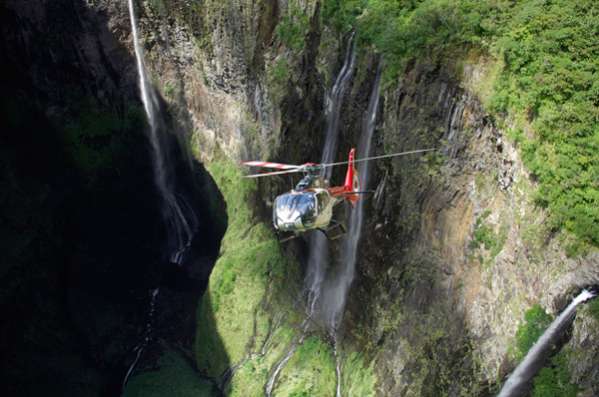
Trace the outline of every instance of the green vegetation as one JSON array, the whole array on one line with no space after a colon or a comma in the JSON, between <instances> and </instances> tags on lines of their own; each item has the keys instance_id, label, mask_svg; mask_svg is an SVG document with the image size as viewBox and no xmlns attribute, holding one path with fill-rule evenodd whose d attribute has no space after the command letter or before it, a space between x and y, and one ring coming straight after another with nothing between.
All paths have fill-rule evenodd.
<instances>
[{"instance_id":1,"label":"green vegetation","mask_svg":"<svg viewBox=\"0 0 599 397\"><path fill-rule=\"evenodd\" d=\"M123 155L126 151L127 143L130 139L132 133L144 128L144 118L140 108L130 107L123 116L113 111L100 111L98 106L91 101L84 102L67 124L58 128L62 130L62 136L66 150L77 169L91 180L95 179L98 173L107 170L116 166L116 158Z\"/></svg>"},{"instance_id":2,"label":"green vegetation","mask_svg":"<svg viewBox=\"0 0 599 397\"><path fill-rule=\"evenodd\" d=\"M167 11L166 4L165 6L164 0L150 0L149 3L151 9L155 12L161 15L166 15Z\"/></svg>"},{"instance_id":3,"label":"green vegetation","mask_svg":"<svg viewBox=\"0 0 599 397\"><path fill-rule=\"evenodd\" d=\"M525 321L519 327L516 333L516 350L515 354L517 360L521 360L550 324L553 320L551 316L545 312L543 308L540 305L536 304L525 313Z\"/></svg>"},{"instance_id":4,"label":"green vegetation","mask_svg":"<svg viewBox=\"0 0 599 397\"><path fill-rule=\"evenodd\" d=\"M336 385L335 362L334 356L331 348L329 344L325 343L319 338L315 336L311 336L305 340L303 344L299 346L287 365L282 371L280 377L280 384L276 390L277 395L302 397L305 396L320 396L333 395Z\"/></svg>"},{"instance_id":5,"label":"green vegetation","mask_svg":"<svg viewBox=\"0 0 599 397\"><path fill-rule=\"evenodd\" d=\"M588 306L591 314L595 320L599 322L599 298L596 298L592 300L585 306Z\"/></svg>"},{"instance_id":6,"label":"green vegetation","mask_svg":"<svg viewBox=\"0 0 599 397\"><path fill-rule=\"evenodd\" d=\"M470 249L478 249L484 247L489 252L491 262L496 257L503 247L507 238L507 231L504 226L500 227L499 233L496 233L492 227L486 221L491 212L486 209L477 219L475 225L472 239L469 245Z\"/></svg>"},{"instance_id":7,"label":"green vegetation","mask_svg":"<svg viewBox=\"0 0 599 397\"><path fill-rule=\"evenodd\" d=\"M177 353L171 350L167 350L160 358L158 362L158 369L145 371L131 378L126 387L123 394L124 397L161 397L165 396L180 397L209 397L215 395L211 384L201 380L197 375L192 367Z\"/></svg>"},{"instance_id":8,"label":"green vegetation","mask_svg":"<svg viewBox=\"0 0 599 397\"><path fill-rule=\"evenodd\" d=\"M521 136L523 160L538 179L540 186L536 200L541 206L550 208L552 226L557 229L562 227L576 235L587 244L599 245L599 162L597 154L599 147L599 78L599 48L596 44L596 37L599 32L599 3L591 1L569 2L562 0L549 3L536 1L521 5L510 21L498 42L505 61L505 69L498 82L494 102L494 110L498 112L515 112L526 116L535 131L535 136Z\"/></svg>"},{"instance_id":9,"label":"green vegetation","mask_svg":"<svg viewBox=\"0 0 599 397\"><path fill-rule=\"evenodd\" d=\"M374 396L376 379L374 375L374 370L372 366L365 368L364 365L364 358L360 353L352 352L342 361L342 387L343 395L348 396L363 397Z\"/></svg>"},{"instance_id":10,"label":"green vegetation","mask_svg":"<svg viewBox=\"0 0 599 397\"><path fill-rule=\"evenodd\" d=\"M230 396L247 396L262 395L271 370L287 351L292 341L298 337L298 325L304 318L303 310L295 310L295 304L300 293L301 281L299 266L285 257L269 226L254 216L253 208L257 207L257 188L255 180L245 179L236 164L221 157L206 167L221 190L226 202L229 224L221 246L221 255L214 268L210 278L209 287L202 300L199 310L195 352L199 370L214 379L219 379L228 368L235 367L234 375L227 386L226 393ZM331 395L335 389L335 364L330 345L317 336L311 336L301 344L279 377L276 395ZM360 356L350 353L348 363L353 373L347 386L363 397L362 391L373 389L374 377L372 368L365 367Z\"/></svg>"},{"instance_id":11,"label":"green vegetation","mask_svg":"<svg viewBox=\"0 0 599 397\"><path fill-rule=\"evenodd\" d=\"M237 363L245 357L249 343L257 343L256 338L264 339L268 331L268 317L261 304L266 297L270 284L281 285L286 271L296 267L287 265L287 260L283 257L275 237L266 225L255 220L250 206L255 200L256 185L254 181L242 178L240 170L233 164L225 159L211 163L208 169L226 200L229 225L221 246L221 256L216 265L211 276L208 290L203 299L199 315L197 353L199 367L205 369L210 376L219 376L228 366L228 360Z\"/></svg>"},{"instance_id":12,"label":"green vegetation","mask_svg":"<svg viewBox=\"0 0 599 397\"><path fill-rule=\"evenodd\" d=\"M552 358L550 365L542 368L537 376L533 380L533 386L532 397L576 397L579 388L574 384L570 383L570 375L567 362L567 356L564 352L560 352L556 356Z\"/></svg>"},{"instance_id":13,"label":"green vegetation","mask_svg":"<svg viewBox=\"0 0 599 397\"><path fill-rule=\"evenodd\" d=\"M567 0L515 2L504 0L481 2L470 0L430 0L414 1L368 0L355 1L325 0L323 7L324 21L333 27L345 32L351 26L356 27L361 43L372 46L384 56L386 81L393 81L403 70L408 61L416 58L436 62L465 58L470 51L496 58L497 67L490 67L494 72L488 78L495 79L488 110L501 119L508 115L519 125L515 130L515 140L520 146L524 162L538 181L537 204L549 209L551 227L554 231L564 229L579 238L569 250L570 254L580 253L588 246L599 246L599 97L599 47L595 44L599 32L599 3L592 0L573 2Z\"/></svg>"},{"instance_id":14,"label":"green vegetation","mask_svg":"<svg viewBox=\"0 0 599 397\"><path fill-rule=\"evenodd\" d=\"M322 18L324 22L339 32L344 33L355 27L356 19L363 11L367 3L367 0L324 0L322 3Z\"/></svg>"},{"instance_id":15,"label":"green vegetation","mask_svg":"<svg viewBox=\"0 0 599 397\"><path fill-rule=\"evenodd\" d=\"M309 29L309 17L304 12L299 4L295 1L289 1L288 6L287 13L281 17L276 27L275 33L278 40L291 50L298 52L302 51L305 45L305 37Z\"/></svg>"},{"instance_id":16,"label":"green vegetation","mask_svg":"<svg viewBox=\"0 0 599 397\"><path fill-rule=\"evenodd\" d=\"M568 367L568 357L566 351L561 351L553 357L548 365L541 369L539 373L533 380L534 387L532 393L532 397L572 397L576 396L578 389L576 385L570 383L570 375ZM530 308L525 314L525 322L521 324L516 333L516 338L515 359L522 360L528 351L538 339L553 320L552 316L546 313L541 306L537 304Z\"/></svg>"},{"instance_id":17,"label":"green vegetation","mask_svg":"<svg viewBox=\"0 0 599 397\"><path fill-rule=\"evenodd\" d=\"M285 58L278 58L272 67L271 73L271 77L273 81L273 83L281 86L288 80L290 71L289 70L289 61Z\"/></svg>"}]
</instances>

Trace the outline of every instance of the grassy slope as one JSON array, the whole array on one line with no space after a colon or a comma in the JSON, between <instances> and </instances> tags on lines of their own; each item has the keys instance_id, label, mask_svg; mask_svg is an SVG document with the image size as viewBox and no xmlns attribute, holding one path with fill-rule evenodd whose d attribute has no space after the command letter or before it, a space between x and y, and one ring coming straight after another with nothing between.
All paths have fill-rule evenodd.
<instances>
[{"instance_id":1,"label":"grassy slope","mask_svg":"<svg viewBox=\"0 0 599 397\"><path fill-rule=\"evenodd\" d=\"M219 378L230 366L236 369L227 390L231 396L262 396L271 370L287 351L292 341L298 337L299 324L303 319L303 308L296 303L300 293L302 282L298 264L284 255L270 227L255 217L251 209L256 203L257 188L254 181L243 178L237 166L228 160L218 160L207 167L221 191L226 201L229 224L221 249L221 255L210 278L209 288L202 301L198 318L198 331L196 345L197 362L201 371L214 378ZM331 345L316 335L311 335L300 345L280 376L275 391L277 396L324 396L333 394L335 387L335 363ZM348 395L366 396L373 392L374 376L371 369L365 366L361 357L354 353L348 355L347 366L351 373L351 379L346 380Z\"/></svg>"},{"instance_id":2,"label":"grassy slope","mask_svg":"<svg viewBox=\"0 0 599 397\"><path fill-rule=\"evenodd\" d=\"M158 369L144 372L132 378L131 379L124 390L123 397L161 397L165 396L180 397L208 397L214 395L213 389L211 384L200 379L190 365L178 354L171 350L166 350L158 362Z\"/></svg>"}]
</instances>

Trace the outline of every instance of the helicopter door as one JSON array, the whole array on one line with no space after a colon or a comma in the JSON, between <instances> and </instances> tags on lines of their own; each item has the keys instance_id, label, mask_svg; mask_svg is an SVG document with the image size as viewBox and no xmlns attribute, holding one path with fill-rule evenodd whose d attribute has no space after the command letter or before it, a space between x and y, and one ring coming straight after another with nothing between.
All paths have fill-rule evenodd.
<instances>
[{"instance_id":1,"label":"helicopter door","mask_svg":"<svg viewBox=\"0 0 599 397\"><path fill-rule=\"evenodd\" d=\"M330 221L332 214L331 208L330 204L331 198L329 194L326 190L322 190L316 194L317 202L317 219L315 223L315 227L326 227Z\"/></svg>"},{"instance_id":2,"label":"helicopter door","mask_svg":"<svg viewBox=\"0 0 599 397\"><path fill-rule=\"evenodd\" d=\"M317 199L317 210L319 216L325 209L329 202L330 198L326 191L321 191L316 195Z\"/></svg>"}]
</instances>

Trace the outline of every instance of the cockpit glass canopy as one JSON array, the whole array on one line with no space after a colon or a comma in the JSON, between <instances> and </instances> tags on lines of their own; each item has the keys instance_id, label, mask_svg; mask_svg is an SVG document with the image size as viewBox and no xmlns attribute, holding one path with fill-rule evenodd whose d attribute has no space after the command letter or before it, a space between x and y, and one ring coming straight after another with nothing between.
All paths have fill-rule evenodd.
<instances>
[{"instance_id":1,"label":"cockpit glass canopy","mask_svg":"<svg viewBox=\"0 0 599 397\"><path fill-rule=\"evenodd\" d=\"M311 226L314 222L317 214L315 193L311 192L302 192L300 193L289 193L278 196L275 202L274 221L275 226L280 229L295 229L300 226L307 227ZM301 219L301 223L297 222Z\"/></svg>"}]
</instances>

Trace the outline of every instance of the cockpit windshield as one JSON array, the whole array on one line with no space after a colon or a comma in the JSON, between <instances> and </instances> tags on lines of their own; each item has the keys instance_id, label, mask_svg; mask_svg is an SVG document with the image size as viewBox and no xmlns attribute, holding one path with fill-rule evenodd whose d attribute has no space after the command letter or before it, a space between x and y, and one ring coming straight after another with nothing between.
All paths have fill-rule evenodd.
<instances>
[{"instance_id":1,"label":"cockpit windshield","mask_svg":"<svg viewBox=\"0 0 599 397\"><path fill-rule=\"evenodd\" d=\"M311 226L316 218L316 199L313 192L302 192L300 193L292 193L284 194L278 197L275 202L275 210L273 215L273 219L275 227L284 230L294 230Z\"/></svg>"}]
</instances>

